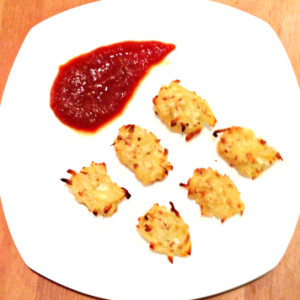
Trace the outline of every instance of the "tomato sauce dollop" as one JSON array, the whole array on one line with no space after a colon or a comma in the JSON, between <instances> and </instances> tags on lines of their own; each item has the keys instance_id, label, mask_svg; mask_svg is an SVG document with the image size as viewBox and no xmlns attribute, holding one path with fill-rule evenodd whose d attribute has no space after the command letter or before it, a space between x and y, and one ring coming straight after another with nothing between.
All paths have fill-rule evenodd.
<instances>
[{"instance_id":1,"label":"tomato sauce dollop","mask_svg":"<svg viewBox=\"0 0 300 300\"><path fill-rule=\"evenodd\" d=\"M60 66L58 74L53 83L50 96L50 106L58 119L64 124L74 129L86 132L94 132L111 120L121 114L127 103L131 98L136 88L151 67L162 61L169 53L175 49L175 45L154 41L126 41L98 48L90 52L74 58L65 64Z\"/></svg>"}]
</instances>

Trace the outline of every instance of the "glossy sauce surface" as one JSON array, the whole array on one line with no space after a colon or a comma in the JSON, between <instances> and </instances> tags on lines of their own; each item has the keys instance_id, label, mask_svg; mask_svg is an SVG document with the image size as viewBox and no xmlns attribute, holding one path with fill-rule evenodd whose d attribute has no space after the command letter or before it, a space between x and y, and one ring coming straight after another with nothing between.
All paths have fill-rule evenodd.
<instances>
[{"instance_id":1,"label":"glossy sauce surface","mask_svg":"<svg viewBox=\"0 0 300 300\"><path fill-rule=\"evenodd\" d=\"M162 43L157 41L146 41L142 42L132 41L127 41L98 48L88 53L79 56L60 66L58 74L52 86L50 98L50 106L58 119L64 124L74 129L86 132L94 132L117 116L121 114L140 82L149 71L151 67L162 61L169 53L175 49L175 45Z\"/></svg>"}]
</instances>

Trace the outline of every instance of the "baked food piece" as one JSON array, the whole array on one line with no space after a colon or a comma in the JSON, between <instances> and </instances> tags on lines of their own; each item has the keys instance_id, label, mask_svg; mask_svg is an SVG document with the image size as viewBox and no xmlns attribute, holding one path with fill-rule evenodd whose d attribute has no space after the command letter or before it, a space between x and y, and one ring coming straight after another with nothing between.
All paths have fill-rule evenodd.
<instances>
[{"instance_id":1,"label":"baked food piece","mask_svg":"<svg viewBox=\"0 0 300 300\"><path fill-rule=\"evenodd\" d=\"M139 222L137 226L138 230L142 237L146 239L150 244L150 248L155 251L167 255L170 262L173 263L173 258L175 255L184 257L191 254L191 241L189 231L189 226L184 222L179 213L175 208L173 203L170 201L171 210L167 210L166 206L159 206L158 204L154 204L150 210L146 212L144 216L137 218Z\"/></svg>"},{"instance_id":2,"label":"baked food piece","mask_svg":"<svg viewBox=\"0 0 300 300\"><path fill-rule=\"evenodd\" d=\"M120 127L118 135L113 144L118 158L123 164L133 171L138 179L145 185L162 180L168 175L168 171L174 169L168 160L168 150L163 148L160 143L160 141L152 132L148 132L147 130L135 125L130 124Z\"/></svg>"},{"instance_id":3,"label":"baked food piece","mask_svg":"<svg viewBox=\"0 0 300 300\"><path fill-rule=\"evenodd\" d=\"M171 82L169 86L162 86L157 96L153 100L155 112L161 119L164 122L174 131L186 134L186 139L187 141L193 138L196 134L200 133L206 123L213 127L216 123L216 119L207 102L195 93L186 89L179 84L179 79Z\"/></svg>"},{"instance_id":4,"label":"baked food piece","mask_svg":"<svg viewBox=\"0 0 300 300\"><path fill-rule=\"evenodd\" d=\"M78 173L70 169L67 172L72 175L70 179L61 178L61 180L66 183L70 191L78 202L84 204L95 215L110 216L114 214L117 210L119 202L126 197L127 199L131 196L125 188L120 187L115 183L113 183L109 175L108 175L105 163L98 163L92 162L89 167L83 167Z\"/></svg>"},{"instance_id":5,"label":"baked food piece","mask_svg":"<svg viewBox=\"0 0 300 300\"><path fill-rule=\"evenodd\" d=\"M267 145L266 141L260 138L257 138L252 130L247 128L242 127L232 126L233 127L217 130L212 134L217 137L220 132L221 134L220 139L217 145L217 150L219 154L229 165L234 167L242 174L253 179L257 178L261 173L276 161L282 158L278 151L272 147Z\"/></svg>"},{"instance_id":6,"label":"baked food piece","mask_svg":"<svg viewBox=\"0 0 300 300\"><path fill-rule=\"evenodd\" d=\"M240 200L240 193L230 178L226 175L222 175L217 171L210 168L199 168L194 170L193 176L189 179L187 184L182 183L179 185L188 189L188 197L195 200L201 206L201 214L204 216L214 216L221 219L222 224L227 219L236 214L243 214L245 207L244 203Z\"/></svg>"}]
</instances>

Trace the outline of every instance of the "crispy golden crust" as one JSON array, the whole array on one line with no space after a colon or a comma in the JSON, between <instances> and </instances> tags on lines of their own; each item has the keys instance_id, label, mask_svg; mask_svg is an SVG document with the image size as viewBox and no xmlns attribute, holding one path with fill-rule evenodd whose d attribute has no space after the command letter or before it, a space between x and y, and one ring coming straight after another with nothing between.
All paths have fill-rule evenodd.
<instances>
[{"instance_id":1,"label":"crispy golden crust","mask_svg":"<svg viewBox=\"0 0 300 300\"><path fill-rule=\"evenodd\" d=\"M186 134L186 140L193 138L196 134L200 133L206 123L211 126L215 126L216 122L216 119L207 102L195 93L188 90L181 86L178 80L171 82L169 86L162 86L157 96L152 100L155 108L155 113L174 131Z\"/></svg>"},{"instance_id":2,"label":"crispy golden crust","mask_svg":"<svg viewBox=\"0 0 300 300\"><path fill-rule=\"evenodd\" d=\"M245 204L241 201L239 192L232 180L228 176L219 174L217 171L210 168L199 168L194 171L193 176L189 179L187 184L179 184L188 189L188 197L195 200L201 206L201 214L204 216L214 216L218 218L223 222L227 219L238 213L242 215L245 208Z\"/></svg>"},{"instance_id":3,"label":"crispy golden crust","mask_svg":"<svg viewBox=\"0 0 300 300\"><path fill-rule=\"evenodd\" d=\"M125 198L130 198L130 195L126 189L120 187L115 183L112 182L109 175L108 175L105 163L99 163L92 162L89 167L83 167L79 173L77 173L70 169L67 172L71 175L71 179L60 179L66 183L70 191L78 202L84 204L95 215L110 216L116 212L120 201Z\"/></svg>"},{"instance_id":4,"label":"crispy golden crust","mask_svg":"<svg viewBox=\"0 0 300 300\"><path fill-rule=\"evenodd\" d=\"M189 226L184 222L179 213L175 208L172 202L170 202L171 208L170 212L165 206L159 206L158 204L154 204L150 210L146 212L144 216L138 218L139 223L137 226L139 232L150 244L150 248L155 251L167 255L170 262L173 263L173 258L175 255L184 257L191 254L191 241L189 231Z\"/></svg>"},{"instance_id":5,"label":"crispy golden crust","mask_svg":"<svg viewBox=\"0 0 300 300\"><path fill-rule=\"evenodd\" d=\"M266 141L260 138L257 138L251 129L234 126L229 128L218 130L214 132L214 137L221 133L220 139L217 145L217 150L219 154L229 165L234 167L242 174L253 179L257 178L261 173L276 161L282 158L278 151L267 145Z\"/></svg>"},{"instance_id":6,"label":"crispy golden crust","mask_svg":"<svg viewBox=\"0 0 300 300\"><path fill-rule=\"evenodd\" d=\"M168 175L168 171L174 169L168 160L168 150L163 148L160 143L160 141L152 132L148 132L147 130L135 125L127 125L120 127L118 135L114 142L114 147L118 158L121 162L135 173L137 178L145 185L162 180Z\"/></svg>"}]
</instances>

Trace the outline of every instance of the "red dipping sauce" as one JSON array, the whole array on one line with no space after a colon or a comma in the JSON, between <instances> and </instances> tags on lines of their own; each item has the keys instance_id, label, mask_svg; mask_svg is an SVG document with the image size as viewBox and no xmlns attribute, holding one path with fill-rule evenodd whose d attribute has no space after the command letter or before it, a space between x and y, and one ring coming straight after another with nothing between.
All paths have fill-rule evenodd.
<instances>
[{"instance_id":1,"label":"red dipping sauce","mask_svg":"<svg viewBox=\"0 0 300 300\"><path fill-rule=\"evenodd\" d=\"M175 45L162 43L157 41L145 41L141 42L133 41L126 41L98 48L88 53L79 56L60 66L58 74L51 89L50 106L58 119L64 124L74 129L87 132L94 132L112 119L121 114L127 103L131 98L135 90L150 68L163 60L169 53L175 49Z\"/></svg>"}]
</instances>

